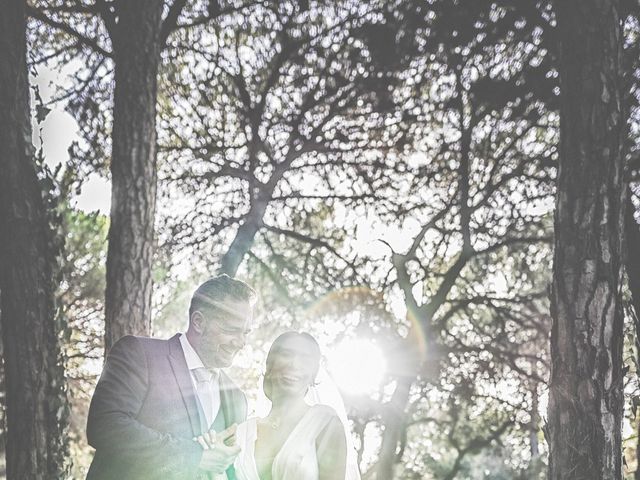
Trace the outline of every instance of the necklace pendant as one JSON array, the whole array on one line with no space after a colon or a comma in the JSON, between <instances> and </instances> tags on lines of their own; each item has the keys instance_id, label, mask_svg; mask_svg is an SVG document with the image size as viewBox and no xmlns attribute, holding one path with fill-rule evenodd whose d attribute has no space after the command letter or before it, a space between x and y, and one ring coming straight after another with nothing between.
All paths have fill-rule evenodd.
<instances>
[{"instance_id":1,"label":"necklace pendant","mask_svg":"<svg viewBox=\"0 0 640 480\"><path fill-rule=\"evenodd\" d=\"M280 423L280 419L274 419L269 421L269 425L273 430L277 430L280 426L281 422Z\"/></svg>"}]
</instances>

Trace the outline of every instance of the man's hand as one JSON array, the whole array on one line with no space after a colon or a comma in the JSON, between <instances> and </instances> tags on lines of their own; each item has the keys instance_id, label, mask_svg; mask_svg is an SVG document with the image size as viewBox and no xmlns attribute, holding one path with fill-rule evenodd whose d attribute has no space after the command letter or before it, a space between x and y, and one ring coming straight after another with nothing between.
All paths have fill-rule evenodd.
<instances>
[{"instance_id":1,"label":"man's hand","mask_svg":"<svg viewBox=\"0 0 640 480\"><path fill-rule=\"evenodd\" d=\"M222 444L229 446L234 445L236 440L235 436L237 425L234 423L226 429L218 433L212 429L202 435L193 438L193 440L198 442L205 450L214 448L215 445Z\"/></svg>"},{"instance_id":2,"label":"man's hand","mask_svg":"<svg viewBox=\"0 0 640 480\"><path fill-rule=\"evenodd\" d=\"M222 473L232 464L240 451L240 447L235 444L235 437L236 425L234 424L222 432L217 433L213 430L193 439L203 447L204 451L199 466L200 469L210 471L217 474Z\"/></svg>"},{"instance_id":3,"label":"man's hand","mask_svg":"<svg viewBox=\"0 0 640 480\"><path fill-rule=\"evenodd\" d=\"M236 445L228 446L221 444L211 449L204 450L200 461L199 468L208 471L218 474L225 472L228 467L232 464L240 451L240 447Z\"/></svg>"}]
</instances>

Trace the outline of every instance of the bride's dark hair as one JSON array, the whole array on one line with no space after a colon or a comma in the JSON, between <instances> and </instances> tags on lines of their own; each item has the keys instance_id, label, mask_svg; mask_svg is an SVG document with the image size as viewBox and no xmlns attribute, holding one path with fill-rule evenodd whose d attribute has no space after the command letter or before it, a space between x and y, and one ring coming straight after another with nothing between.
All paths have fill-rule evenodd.
<instances>
[{"instance_id":1,"label":"bride's dark hair","mask_svg":"<svg viewBox=\"0 0 640 480\"><path fill-rule=\"evenodd\" d=\"M274 354L278 352L287 341L292 339L299 338L306 340L310 346L309 352L314 363L313 376L314 380L317 375L320 365L321 354L319 345L315 338L308 333L304 332L288 331L278 336L273 342L267 355L265 373L263 381L263 390L268 399L271 400L271 387L270 373L273 361Z\"/></svg>"}]
</instances>

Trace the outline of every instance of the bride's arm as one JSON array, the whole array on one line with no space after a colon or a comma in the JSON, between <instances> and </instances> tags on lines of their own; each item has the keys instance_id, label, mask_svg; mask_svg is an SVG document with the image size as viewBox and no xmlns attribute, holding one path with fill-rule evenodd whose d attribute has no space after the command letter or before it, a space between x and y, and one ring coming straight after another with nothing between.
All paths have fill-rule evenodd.
<instances>
[{"instance_id":1,"label":"bride's arm","mask_svg":"<svg viewBox=\"0 0 640 480\"><path fill-rule=\"evenodd\" d=\"M345 479L347 448L344 428L339 418L334 415L325 428L320 434L316 442L316 447L319 470L319 480L341 480Z\"/></svg>"}]
</instances>

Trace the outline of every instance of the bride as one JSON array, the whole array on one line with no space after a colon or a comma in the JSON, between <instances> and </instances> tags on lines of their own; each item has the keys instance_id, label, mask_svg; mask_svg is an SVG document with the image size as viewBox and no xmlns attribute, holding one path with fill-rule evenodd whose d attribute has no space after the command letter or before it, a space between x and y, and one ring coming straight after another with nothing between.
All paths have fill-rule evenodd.
<instances>
[{"instance_id":1,"label":"bride","mask_svg":"<svg viewBox=\"0 0 640 480\"><path fill-rule=\"evenodd\" d=\"M263 419L252 418L239 425L236 432L236 441L241 450L234 463L237 480L359 480L359 474L351 455L347 454L351 449L347 441L345 424L334 408L321 404L311 405L304 399L313 387L320 367L320 349L315 339L307 333L288 332L279 336L273 343L267 356L263 387L265 395L271 400L272 406L270 413Z\"/></svg>"}]
</instances>

